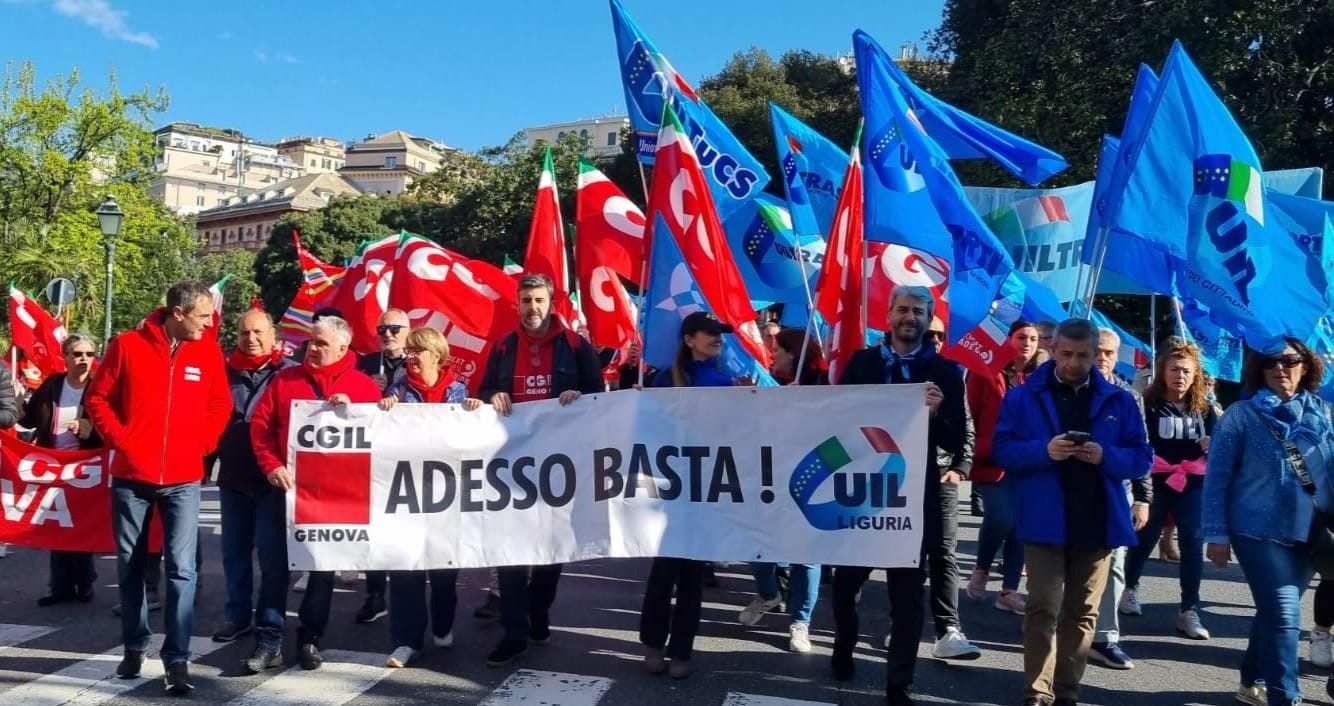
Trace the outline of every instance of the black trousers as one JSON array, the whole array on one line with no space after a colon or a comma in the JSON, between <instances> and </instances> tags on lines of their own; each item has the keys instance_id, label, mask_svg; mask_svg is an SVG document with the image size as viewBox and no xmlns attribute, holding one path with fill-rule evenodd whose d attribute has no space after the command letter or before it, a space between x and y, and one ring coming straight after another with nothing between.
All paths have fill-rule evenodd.
<instances>
[{"instance_id":1,"label":"black trousers","mask_svg":"<svg viewBox=\"0 0 1334 706\"><path fill-rule=\"evenodd\" d=\"M94 567L94 554L87 552L52 550L49 558L50 576L49 586L52 594L74 594L78 587L91 587L97 576Z\"/></svg>"},{"instance_id":2,"label":"black trousers","mask_svg":"<svg viewBox=\"0 0 1334 706\"><path fill-rule=\"evenodd\" d=\"M709 562L659 556L653 560L647 582L641 611L640 640L645 646L658 649L666 648L666 655L674 660L688 661L692 654L694 640L700 624L705 568ZM672 600L674 590L676 598L674 606Z\"/></svg>"},{"instance_id":3,"label":"black trousers","mask_svg":"<svg viewBox=\"0 0 1334 706\"><path fill-rule=\"evenodd\" d=\"M941 638L949 627L960 628L958 605L959 569L955 554L957 543L958 521L958 485L940 484L940 535L925 542L926 560L929 566L930 602L936 638ZM923 521L931 521L928 515Z\"/></svg>"},{"instance_id":4,"label":"black trousers","mask_svg":"<svg viewBox=\"0 0 1334 706\"><path fill-rule=\"evenodd\" d=\"M543 636L549 631L550 623L549 610L555 599L558 584L563 568L563 564L535 566L510 566L497 568L502 612L501 621L505 634L505 641L526 640L531 636Z\"/></svg>"},{"instance_id":5,"label":"black trousers","mask_svg":"<svg viewBox=\"0 0 1334 706\"><path fill-rule=\"evenodd\" d=\"M368 598L373 596L377 596L382 599L385 597L387 588L388 578L388 572L384 571L365 571L365 592Z\"/></svg>"},{"instance_id":6,"label":"black trousers","mask_svg":"<svg viewBox=\"0 0 1334 706\"><path fill-rule=\"evenodd\" d=\"M887 653L887 685L905 688L912 684L925 610L923 604L925 575L921 568L892 568L886 570L891 624L890 641ZM872 568L839 566L835 569L833 587L833 611L835 623L835 636L834 653L850 654L858 641L860 630L856 596L871 572Z\"/></svg>"}]
</instances>

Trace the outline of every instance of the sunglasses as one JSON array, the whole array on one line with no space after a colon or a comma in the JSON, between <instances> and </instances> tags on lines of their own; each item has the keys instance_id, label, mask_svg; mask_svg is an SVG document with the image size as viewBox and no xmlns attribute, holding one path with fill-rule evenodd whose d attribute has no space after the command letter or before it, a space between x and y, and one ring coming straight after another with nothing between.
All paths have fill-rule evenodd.
<instances>
[{"instance_id":1,"label":"sunglasses","mask_svg":"<svg viewBox=\"0 0 1334 706\"><path fill-rule=\"evenodd\" d=\"M71 358L95 358L96 354L92 352L75 351L68 354Z\"/></svg>"},{"instance_id":2,"label":"sunglasses","mask_svg":"<svg viewBox=\"0 0 1334 706\"><path fill-rule=\"evenodd\" d=\"M1263 361L1263 368L1267 370L1279 367L1286 369L1293 369L1300 365L1304 362L1302 356L1295 354L1291 355L1285 355L1267 358Z\"/></svg>"},{"instance_id":3,"label":"sunglasses","mask_svg":"<svg viewBox=\"0 0 1334 706\"><path fill-rule=\"evenodd\" d=\"M386 333L390 333L396 335L407 327L404 325L391 324L393 325L381 325L377 326L376 331L378 335L385 335Z\"/></svg>"},{"instance_id":4,"label":"sunglasses","mask_svg":"<svg viewBox=\"0 0 1334 706\"><path fill-rule=\"evenodd\" d=\"M945 332L941 331L928 330L923 337L930 340L944 341L946 336Z\"/></svg>"}]
</instances>

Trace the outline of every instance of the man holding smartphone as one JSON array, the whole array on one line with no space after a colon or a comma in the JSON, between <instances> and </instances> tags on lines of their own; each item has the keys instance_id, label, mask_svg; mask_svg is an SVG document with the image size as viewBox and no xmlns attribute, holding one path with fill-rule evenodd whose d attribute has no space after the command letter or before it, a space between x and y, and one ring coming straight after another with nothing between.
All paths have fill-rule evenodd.
<instances>
[{"instance_id":1,"label":"man holding smartphone","mask_svg":"<svg viewBox=\"0 0 1334 706\"><path fill-rule=\"evenodd\" d=\"M1003 402L993 441L993 459L1017 479L1022 507L1039 509L1024 512L1019 519L1019 538L1025 543L1029 597L1023 630L1025 683L1023 706L1075 706L1098 615L1111 550L1136 541L1123 482L1146 475L1153 460L1141 412L1133 397L1093 369L1100 333L1087 319L1069 319L1056 326L1052 360L1035 371L1022 386L1012 389Z\"/></svg>"}]
</instances>

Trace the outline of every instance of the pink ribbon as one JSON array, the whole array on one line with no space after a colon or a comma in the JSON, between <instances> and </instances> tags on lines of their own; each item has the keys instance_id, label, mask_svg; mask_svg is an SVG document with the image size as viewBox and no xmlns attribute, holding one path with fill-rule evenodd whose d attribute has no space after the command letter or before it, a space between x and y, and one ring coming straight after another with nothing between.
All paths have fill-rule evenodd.
<instances>
[{"instance_id":1,"label":"pink ribbon","mask_svg":"<svg viewBox=\"0 0 1334 706\"><path fill-rule=\"evenodd\" d=\"M1165 474L1169 476L1164 480L1167 486L1178 492L1182 492L1187 484L1187 477L1191 475L1204 475L1207 467L1205 458L1184 461L1178 464L1170 464L1155 454L1151 470L1151 474Z\"/></svg>"}]
</instances>

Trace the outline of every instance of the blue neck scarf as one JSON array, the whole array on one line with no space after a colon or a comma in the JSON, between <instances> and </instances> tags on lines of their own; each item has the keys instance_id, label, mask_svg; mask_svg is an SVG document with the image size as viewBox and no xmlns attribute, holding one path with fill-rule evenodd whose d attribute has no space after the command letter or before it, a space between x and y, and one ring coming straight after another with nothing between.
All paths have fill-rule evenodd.
<instances>
[{"instance_id":1,"label":"blue neck scarf","mask_svg":"<svg viewBox=\"0 0 1334 706\"><path fill-rule=\"evenodd\" d=\"M1328 439L1334 431L1323 401L1316 395L1307 391L1300 391L1285 403L1273 391L1266 387L1257 393L1252 399L1253 408L1269 423L1280 430L1284 437L1292 441L1304 452Z\"/></svg>"},{"instance_id":2,"label":"blue neck scarf","mask_svg":"<svg viewBox=\"0 0 1334 706\"><path fill-rule=\"evenodd\" d=\"M885 374L886 382L895 382L895 372L897 372L901 382L907 382L912 380L912 365L914 361L927 359L934 352L933 348L921 343L909 353L902 355L898 354L888 343L887 339L881 341L879 348L885 363Z\"/></svg>"}]
</instances>

